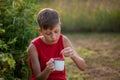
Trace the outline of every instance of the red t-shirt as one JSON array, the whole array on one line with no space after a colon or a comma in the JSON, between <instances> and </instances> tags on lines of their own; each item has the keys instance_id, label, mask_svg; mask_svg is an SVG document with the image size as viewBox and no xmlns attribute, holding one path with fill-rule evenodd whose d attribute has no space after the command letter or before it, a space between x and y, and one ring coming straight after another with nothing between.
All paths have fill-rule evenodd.
<instances>
[{"instance_id":1,"label":"red t-shirt","mask_svg":"<svg viewBox=\"0 0 120 80\"><path fill-rule=\"evenodd\" d=\"M38 56L41 70L42 72L44 70L46 66L46 62L48 62L50 58L58 58L56 57L64 58L62 54L60 54L61 50L64 48L63 43L63 38L62 40L63 36L61 35L60 34L59 41L58 39L57 43L50 45L47 44L43 42L41 38L43 37L41 36L40 36L36 38L33 40L32 41L32 42L36 48L37 52L38 52ZM51 73L48 78L47 80L66 80L66 73L65 69L62 71L55 71L51 72ZM29 61L32 74L31 79L31 80L35 80L35 78L32 68L31 64L31 60L29 57Z\"/></svg>"}]
</instances>

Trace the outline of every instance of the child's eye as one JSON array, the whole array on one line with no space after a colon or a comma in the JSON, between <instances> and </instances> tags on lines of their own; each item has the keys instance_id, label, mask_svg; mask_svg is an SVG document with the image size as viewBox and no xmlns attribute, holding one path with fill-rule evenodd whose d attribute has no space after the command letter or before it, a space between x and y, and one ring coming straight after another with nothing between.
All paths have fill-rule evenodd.
<instances>
[{"instance_id":1,"label":"child's eye","mask_svg":"<svg viewBox=\"0 0 120 80\"><path fill-rule=\"evenodd\" d=\"M58 33L58 31L55 31L55 33Z\"/></svg>"},{"instance_id":2,"label":"child's eye","mask_svg":"<svg viewBox=\"0 0 120 80\"><path fill-rule=\"evenodd\" d=\"M45 33L46 35L50 35L52 33Z\"/></svg>"}]
</instances>

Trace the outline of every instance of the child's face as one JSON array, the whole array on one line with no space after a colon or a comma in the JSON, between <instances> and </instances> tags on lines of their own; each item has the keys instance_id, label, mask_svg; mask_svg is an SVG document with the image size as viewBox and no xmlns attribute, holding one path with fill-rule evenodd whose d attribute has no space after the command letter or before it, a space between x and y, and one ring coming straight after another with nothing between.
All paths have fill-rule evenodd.
<instances>
[{"instance_id":1,"label":"child's face","mask_svg":"<svg viewBox=\"0 0 120 80\"><path fill-rule=\"evenodd\" d=\"M61 28L60 24L56 24L58 25L55 25L53 29L49 29L49 28L45 30L43 29L42 28L41 32L44 37L45 41L49 44L53 44L57 42L59 38L61 32Z\"/></svg>"}]
</instances>

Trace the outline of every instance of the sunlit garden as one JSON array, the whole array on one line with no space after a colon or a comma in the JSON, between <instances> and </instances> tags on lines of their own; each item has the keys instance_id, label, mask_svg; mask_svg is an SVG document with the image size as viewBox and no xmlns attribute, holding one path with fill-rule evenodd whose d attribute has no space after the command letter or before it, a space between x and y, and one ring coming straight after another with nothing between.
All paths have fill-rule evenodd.
<instances>
[{"instance_id":1,"label":"sunlit garden","mask_svg":"<svg viewBox=\"0 0 120 80\"><path fill-rule=\"evenodd\" d=\"M86 65L86 70L84 71L80 71L72 61L71 59L67 58L65 58L66 67L67 73L67 79L70 80L119 80L120 78L120 4L119 6L120 2L119 0L0 0L0 80L29 80L31 74L30 69L28 63L28 58L27 49L29 44L32 39L38 36L39 36L38 31L37 15L40 10L44 8L51 8L55 9L59 12L61 20L62 34L66 35L71 41L73 45L75 50L77 51L79 55L85 59Z\"/></svg>"}]
</instances>

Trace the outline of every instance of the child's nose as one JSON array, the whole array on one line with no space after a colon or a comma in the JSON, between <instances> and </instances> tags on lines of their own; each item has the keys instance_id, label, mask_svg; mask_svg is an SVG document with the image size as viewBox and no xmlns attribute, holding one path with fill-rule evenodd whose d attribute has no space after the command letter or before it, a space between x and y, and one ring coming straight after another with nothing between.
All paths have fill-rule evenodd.
<instances>
[{"instance_id":1,"label":"child's nose","mask_svg":"<svg viewBox=\"0 0 120 80\"><path fill-rule=\"evenodd\" d=\"M54 41L56 39L56 35L54 34L53 33L51 37Z\"/></svg>"}]
</instances>

